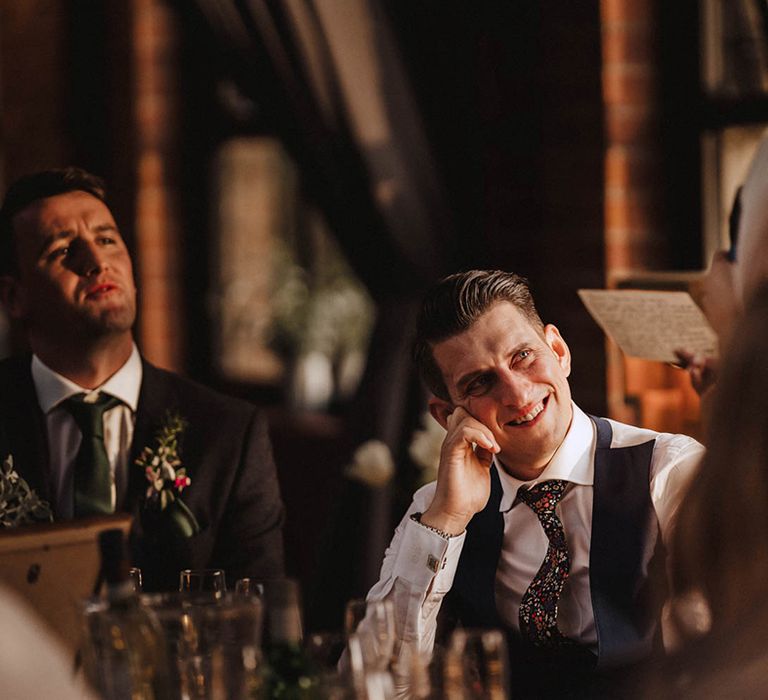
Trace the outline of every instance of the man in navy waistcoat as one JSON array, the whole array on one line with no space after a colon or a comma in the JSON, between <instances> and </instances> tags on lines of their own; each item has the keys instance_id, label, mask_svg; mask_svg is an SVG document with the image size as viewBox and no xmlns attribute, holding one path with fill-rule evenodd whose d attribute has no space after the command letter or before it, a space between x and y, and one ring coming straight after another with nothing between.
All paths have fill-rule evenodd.
<instances>
[{"instance_id":1,"label":"man in navy waistcoat","mask_svg":"<svg viewBox=\"0 0 768 700\"><path fill-rule=\"evenodd\" d=\"M447 432L442 446L437 480L418 490L386 553L379 582L370 590L369 600L390 599L394 602L398 639L395 652L405 668L414 651L429 651L444 620L470 628L500 628L507 632L510 651L511 682L515 697L577 697L602 695L607 687L598 681L648 656L660 642L659 618L663 596L657 593L653 572L664 565L664 545L669 542L678 506L702 456L704 447L688 436L659 433L588 415L572 402L568 379L571 366L570 350L555 325L542 323L524 278L503 271L472 271L447 277L427 295L420 317L414 354L421 374L433 395L428 404L432 416ZM531 502L544 503L541 515Z\"/></svg>"}]
</instances>

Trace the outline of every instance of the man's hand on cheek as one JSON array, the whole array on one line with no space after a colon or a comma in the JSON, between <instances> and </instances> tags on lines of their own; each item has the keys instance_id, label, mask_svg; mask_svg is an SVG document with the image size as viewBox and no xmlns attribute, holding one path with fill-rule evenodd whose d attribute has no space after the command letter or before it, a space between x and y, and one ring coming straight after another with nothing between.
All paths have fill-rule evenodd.
<instances>
[{"instance_id":1,"label":"man's hand on cheek","mask_svg":"<svg viewBox=\"0 0 768 700\"><path fill-rule=\"evenodd\" d=\"M422 523L452 534L461 534L472 516L484 508L490 494L490 479L489 470L493 457L500 449L490 429L476 419L462 407L456 407L447 420L447 434L442 446L436 491L433 502L421 518Z\"/></svg>"}]
</instances>

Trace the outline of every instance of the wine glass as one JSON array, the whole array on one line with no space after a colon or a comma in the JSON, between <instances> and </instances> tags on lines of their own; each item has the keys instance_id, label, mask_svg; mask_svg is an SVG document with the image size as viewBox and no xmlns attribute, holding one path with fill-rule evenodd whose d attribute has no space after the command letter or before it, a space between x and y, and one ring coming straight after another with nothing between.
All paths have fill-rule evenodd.
<instances>
[{"instance_id":1,"label":"wine glass","mask_svg":"<svg viewBox=\"0 0 768 700\"><path fill-rule=\"evenodd\" d=\"M304 652L317 678L321 695L330 698L343 697L352 687L351 675L347 664L339 664L346 646L346 638L343 634L336 632L317 632L308 635L304 643Z\"/></svg>"},{"instance_id":2,"label":"wine glass","mask_svg":"<svg viewBox=\"0 0 768 700\"><path fill-rule=\"evenodd\" d=\"M265 644L270 645L285 643L292 645L300 645L303 638L303 627L301 611L301 594L299 582L290 578L284 578L266 581L263 585L264 589L265 625Z\"/></svg>"},{"instance_id":3,"label":"wine glass","mask_svg":"<svg viewBox=\"0 0 768 700\"><path fill-rule=\"evenodd\" d=\"M185 569L180 572L180 578L179 591L190 594L212 593L214 599L219 599L226 591L225 574L222 569Z\"/></svg>"},{"instance_id":4,"label":"wine glass","mask_svg":"<svg viewBox=\"0 0 768 700\"><path fill-rule=\"evenodd\" d=\"M381 659L372 658L369 635L364 631L362 635L352 631L346 638L346 652L340 664L346 686L347 693L352 692L354 698L366 698L370 700L390 700L396 697L394 681L392 674L386 665L382 665Z\"/></svg>"},{"instance_id":5,"label":"wine glass","mask_svg":"<svg viewBox=\"0 0 768 700\"><path fill-rule=\"evenodd\" d=\"M104 700L123 700L129 697L171 697L173 679L166 654L165 640L162 628L153 612L132 601L128 604L112 604L107 600L99 598L89 598L81 603L83 634L80 651L85 677Z\"/></svg>"},{"instance_id":6,"label":"wine glass","mask_svg":"<svg viewBox=\"0 0 768 700\"><path fill-rule=\"evenodd\" d=\"M136 567L131 567L129 570L129 576L132 583L134 592L141 593L143 589L142 573L140 568Z\"/></svg>"},{"instance_id":7,"label":"wine glass","mask_svg":"<svg viewBox=\"0 0 768 700\"><path fill-rule=\"evenodd\" d=\"M388 600L376 601L368 601L364 599L351 599L345 607L344 631L347 636L357 631L361 623L366 619L368 624L374 624L383 631L394 636L394 609L392 601Z\"/></svg>"},{"instance_id":8,"label":"wine glass","mask_svg":"<svg viewBox=\"0 0 768 700\"><path fill-rule=\"evenodd\" d=\"M502 632L498 630L458 629L453 632L443 660L443 695L448 700L503 700L508 697L509 688L508 669L508 655L506 641Z\"/></svg>"},{"instance_id":9,"label":"wine glass","mask_svg":"<svg viewBox=\"0 0 768 700\"><path fill-rule=\"evenodd\" d=\"M212 605L199 605L184 593L144 594L140 599L142 606L152 610L159 622L164 634L166 654L169 659L173 686L179 693L178 697L188 700L215 697L249 698L259 682L261 655L260 646L263 609L259 599L225 594Z\"/></svg>"},{"instance_id":10,"label":"wine glass","mask_svg":"<svg viewBox=\"0 0 768 700\"><path fill-rule=\"evenodd\" d=\"M253 596L262 599L264 596L264 584L256 579L245 577L237 580L236 582L234 591L236 595L247 596Z\"/></svg>"},{"instance_id":11,"label":"wine glass","mask_svg":"<svg viewBox=\"0 0 768 700\"><path fill-rule=\"evenodd\" d=\"M345 611L345 634L349 637L356 635L360 645L364 666L380 672L387 671L391 665L395 641L395 630L394 609L392 601L367 601L360 599L353 599L347 603Z\"/></svg>"},{"instance_id":12,"label":"wine glass","mask_svg":"<svg viewBox=\"0 0 768 700\"><path fill-rule=\"evenodd\" d=\"M417 644L403 644L400 649L397 660L392 664L392 672L398 686L408 687L408 697L417 700L422 700L442 697L442 684L441 673L442 663L441 648L437 646L430 650L418 648Z\"/></svg>"}]
</instances>

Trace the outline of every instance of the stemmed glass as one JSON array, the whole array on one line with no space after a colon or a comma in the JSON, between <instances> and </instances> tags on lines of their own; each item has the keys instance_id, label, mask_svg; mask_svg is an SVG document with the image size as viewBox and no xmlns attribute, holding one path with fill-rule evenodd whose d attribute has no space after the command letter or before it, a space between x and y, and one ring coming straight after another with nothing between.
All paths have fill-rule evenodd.
<instances>
[{"instance_id":1,"label":"stemmed glass","mask_svg":"<svg viewBox=\"0 0 768 700\"><path fill-rule=\"evenodd\" d=\"M308 635L304 642L304 652L314 672L317 676L319 691L322 697L330 699L348 697L347 693L352 688L352 679L349 667L340 663L347 641L344 635L338 632L318 632Z\"/></svg>"},{"instance_id":2,"label":"stemmed glass","mask_svg":"<svg viewBox=\"0 0 768 700\"><path fill-rule=\"evenodd\" d=\"M441 676L442 662L441 648L437 646L430 650L420 649L414 644L403 644L400 649L397 660L393 663L392 671L399 684L408 686L408 696L414 700L421 700L438 698L442 697L442 680Z\"/></svg>"},{"instance_id":3,"label":"stemmed glass","mask_svg":"<svg viewBox=\"0 0 768 700\"><path fill-rule=\"evenodd\" d=\"M263 582L257 580L257 579L244 577L246 578L241 578L236 581L234 591L236 595L245 596L252 596L263 600L265 589Z\"/></svg>"},{"instance_id":4,"label":"stemmed glass","mask_svg":"<svg viewBox=\"0 0 768 700\"><path fill-rule=\"evenodd\" d=\"M226 591L225 572L221 569L185 569L180 572L180 579L179 590L184 593L193 594L202 594L212 593L215 600L221 598Z\"/></svg>"},{"instance_id":5,"label":"stemmed glass","mask_svg":"<svg viewBox=\"0 0 768 700\"><path fill-rule=\"evenodd\" d=\"M81 610L84 635L81 642L80 652L85 676L104 700L122 700L129 697L170 697L173 679L165 653L165 641L162 629L155 615L132 599L115 603L103 598L90 598L83 601Z\"/></svg>"},{"instance_id":6,"label":"stemmed glass","mask_svg":"<svg viewBox=\"0 0 768 700\"><path fill-rule=\"evenodd\" d=\"M368 601L361 599L353 599L347 603L345 611L345 620L344 629L347 636L357 634L360 640L366 665L374 665L380 669L387 669L392 659L395 640L395 630L394 609L392 601Z\"/></svg>"},{"instance_id":7,"label":"stemmed glass","mask_svg":"<svg viewBox=\"0 0 768 700\"><path fill-rule=\"evenodd\" d=\"M134 592L141 593L143 589L142 573L140 568L136 567L131 567L129 570L129 576L132 583Z\"/></svg>"},{"instance_id":8,"label":"stemmed glass","mask_svg":"<svg viewBox=\"0 0 768 700\"><path fill-rule=\"evenodd\" d=\"M507 646L503 633L498 630L457 629L453 633L443 658L443 694L446 700L503 700L508 697L509 687Z\"/></svg>"},{"instance_id":9,"label":"stemmed glass","mask_svg":"<svg viewBox=\"0 0 768 700\"><path fill-rule=\"evenodd\" d=\"M348 602L345 611L345 621L344 625L351 668L356 685L364 684L366 695L370 698L394 698L394 685L390 668L392 663L395 640L395 630L394 609L392 601L367 601L360 599L355 599Z\"/></svg>"},{"instance_id":10,"label":"stemmed glass","mask_svg":"<svg viewBox=\"0 0 768 700\"><path fill-rule=\"evenodd\" d=\"M260 647L263 609L259 599L224 594L212 604L210 600L200 604L186 593L164 593L141 595L142 606L152 610L162 628L166 652L169 659L173 686L179 692L171 698L179 697L183 700L219 698L249 698L259 682Z\"/></svg>"}]
</instances>

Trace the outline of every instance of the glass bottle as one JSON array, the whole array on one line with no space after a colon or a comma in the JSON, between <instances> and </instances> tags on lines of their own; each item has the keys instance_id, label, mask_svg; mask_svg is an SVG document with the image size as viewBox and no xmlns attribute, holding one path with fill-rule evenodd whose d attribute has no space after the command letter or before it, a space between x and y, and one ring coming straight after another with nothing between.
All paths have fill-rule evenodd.
<instances>
[{"instance_id":1,"label":"glass bottle","mask_svg":"<svg viewBox=\"0 0 768 700\"><path fill-rule=\"evenodd\" d=\"M278 700L314 700L322 697L318 670L310 655L306 653L303 647L303 633L299 587L297 582L291 579L265 582L264 592L266 619L265 639L266 661L264 691L267 698Z\"/></svg>"},{"instance_id":2,"label":"glass bottle","mask_svg":"<svg viewBox=\"0 0 768 700\"><path fill-rule=\"evenodd\" d=\"M86 601L84 609L85 637L83 647L83 660L86 677L105 700L156 700L173 697L164 638L160 625L152 612L141 605L131 575L123 532L117 529L103 531L99 537L101 560L102 596Z\"/></svg>"}]
</instances>

